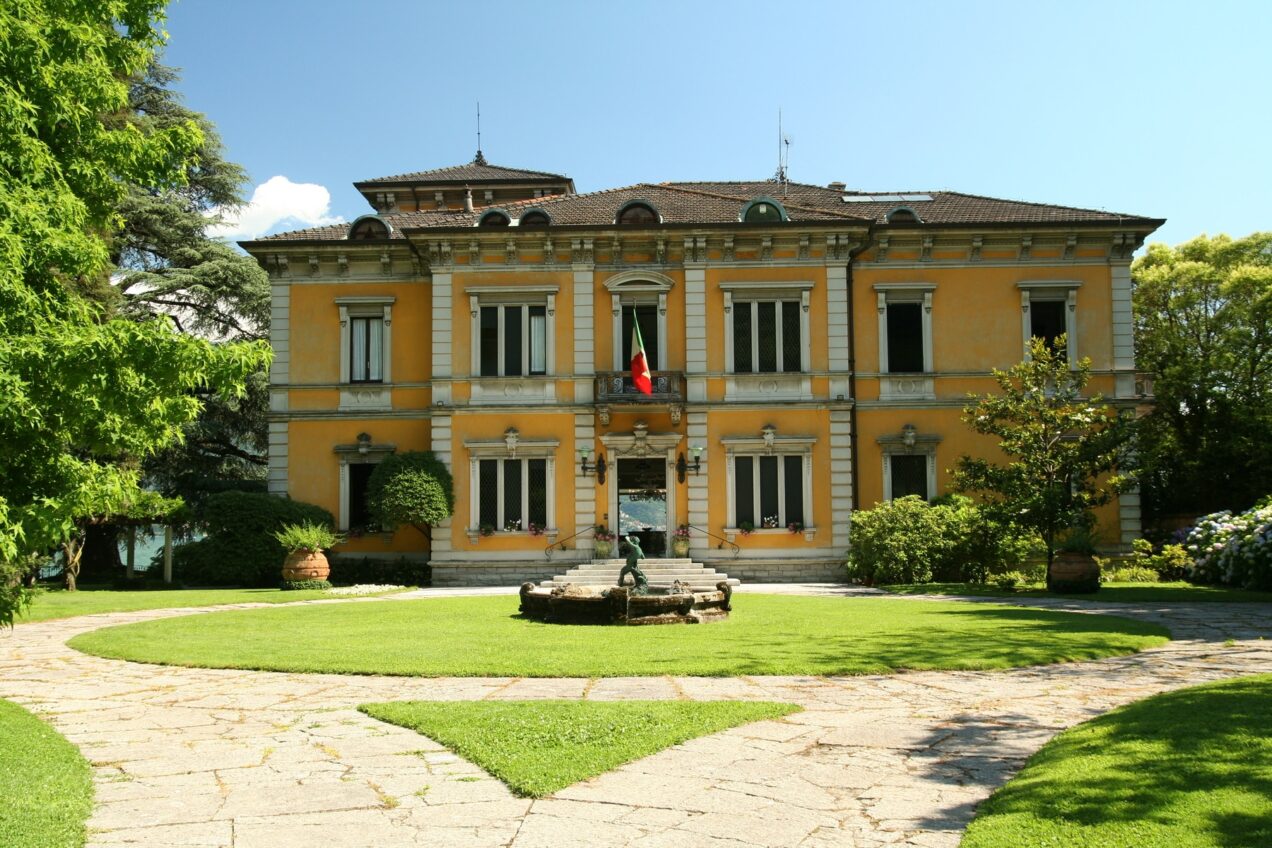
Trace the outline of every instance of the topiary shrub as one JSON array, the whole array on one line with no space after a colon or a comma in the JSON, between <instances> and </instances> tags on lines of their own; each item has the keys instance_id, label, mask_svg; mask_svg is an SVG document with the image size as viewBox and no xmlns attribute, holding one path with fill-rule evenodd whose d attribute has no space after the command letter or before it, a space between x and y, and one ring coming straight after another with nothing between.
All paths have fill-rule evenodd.
<instances>
[{"instance_id":1,"label":"topiary shrub","mask_svg":"<svg viewBox=\"0 0 1272 848\"><path fill-rule=\"evenodd\" d=\"M328 511L315 505L266 494L229 491L209 496L194 524L207 534L204 539L176 546L173 552L173 575L187 585L216 586L275 586L287 552L274 535L288 525L311 524L334 525L334 519Z\"/></svg>"},{"instance_id":2,"label":"topiary shrub","mask_svg":"<svg viewBox=\"0 0 1272 848\"><path fill-rule=\"evenodd\" d=\"M426 537L431 538L431 528L441 523L454 512L453 480L447 467L430 452L415 451L391 455L377 465L368 482L367 497L372 516L383 527L389 528L404 524L414 526Z\"/></svg>"}]
</instances>

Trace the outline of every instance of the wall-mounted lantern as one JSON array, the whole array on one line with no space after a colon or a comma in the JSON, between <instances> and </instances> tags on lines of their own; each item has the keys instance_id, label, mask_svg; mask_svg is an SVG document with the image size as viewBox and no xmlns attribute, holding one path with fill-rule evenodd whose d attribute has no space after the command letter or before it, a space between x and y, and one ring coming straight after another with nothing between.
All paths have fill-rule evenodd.
<instances>
[{"instance_id":1,"label":"wall-mounted lantern","mask_svg":"<svg viewBox=\"0 0 1272 848\"><path fill-rule=\"evenodd\" d=\"M590 448L585 446L579 448L579 452L581 460L580 469L582 474L585 476L595 472L598 484L604 485L607 467L605 458L603 454L598 455L595 465L589 462Z\"/></svg>"},{"instance_id":2,"label":"wall-mounted lantern","mask_svg":"<svg viewBox=\"0 0 1272 848\"><path fill-rule=\"evenodd\" d=\"M682 484L686 482L687 471L691 469L696 477L700 473L701 461L700 457L703 447L701 446L691 446L690 450L694 457L692 463L688 463L683 452L678 457L675 467L676 469L678 482Z\"/></svg>"}]
</instances>

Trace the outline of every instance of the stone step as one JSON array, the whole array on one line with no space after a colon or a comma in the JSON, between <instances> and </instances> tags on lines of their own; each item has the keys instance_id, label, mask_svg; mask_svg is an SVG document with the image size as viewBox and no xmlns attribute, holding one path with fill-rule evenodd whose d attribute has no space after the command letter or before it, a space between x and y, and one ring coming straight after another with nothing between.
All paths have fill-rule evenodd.
<instances>
[{"instance_id":1,"label":"stone step","mask_svg":"<svg viewBox=\"0 0 1272 848\"><path fill-rule=\"evenodd\" d=\"M731 585L740 585L740 581L687 558L648 558L640 561L641 569L651 584L664 585L677 581L696 587L712 587L721 582L727 582ZM564 574L555 575L551 581L544 581L543 585L559 586L568 583L579 585L616 585L619 573L626 564L626 560L614 558L581 563Z\"/></svg>"}]
</instances>

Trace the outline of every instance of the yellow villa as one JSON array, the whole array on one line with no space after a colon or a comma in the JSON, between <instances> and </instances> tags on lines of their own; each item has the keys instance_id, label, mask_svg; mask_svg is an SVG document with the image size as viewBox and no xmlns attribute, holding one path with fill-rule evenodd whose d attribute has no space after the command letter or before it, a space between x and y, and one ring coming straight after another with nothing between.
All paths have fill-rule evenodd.
<instances>
[{"instance_id":1,"label":"yellow villa","mask_svg":"<svg viewBox=\"0 0 1272 848\"><path fill-rule=\"evenodd\" d=\"M566 176L490 165L479 153L470 164L357 182L372 211L351 223L290 232L242 244L271 273L273 305L269 484L272 492L327 507L351 536L340 555L428 557L436 584L510 583L560 574L593 558L596 528L639 536L649 557L669 556L678 531L688 534L690 558L743 580L814 580L840 577L853 510L911 493L930 498L946 490L948 470L960 455L995 451L959 420L968 393L994 390L990 372L1021 360L1030 337L1068 335L1070 359L1091 358L1094 389L1127 408L1144 402L1132 345L1131 256L1162 220L942 191L885 194L773 181L642 184L580 195ZM430 449L453 470L456 512L428 541L414 528L371 528L364 496L370 470L389 453ZM1098 516L1106 544L1125 547L1140 531L1138 497L1128 493ZM631 379L632 325L638 322L651 371L652 394L637 391Z\"/></svg>"}]
</instances>

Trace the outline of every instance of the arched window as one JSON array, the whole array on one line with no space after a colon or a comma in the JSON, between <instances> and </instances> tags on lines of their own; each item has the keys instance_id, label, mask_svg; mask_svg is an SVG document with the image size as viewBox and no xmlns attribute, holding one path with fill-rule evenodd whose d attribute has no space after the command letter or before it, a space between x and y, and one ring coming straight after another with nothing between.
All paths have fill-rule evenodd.
<instances>
[{"instance_id":1,"label":"arched window","mask_svg":"<svg viewBox=\"0 0 1272 848\"><path fill-rule=\"evenodd\" d=\"M547 227L550 223L550 219L546 212L539 210L531 210L522 215L519 221L519 226L524 228L529 227Z\"/></svg>"},{"instance_id":2,"label":"arched window","mask_svg":"<svg viewBox=\"0 0 1272 848\"><path fill-rule=\"evenodd\" d=\"M620 225L649 226L660 223L660 218L654 208L648 204L640 201L634 201L621 208L615 222Z\"/></svg>"},{"instance_id":3,"label":"arched window","mask_svg":"<svg viewBox=\"0 0 1272 848\"><path fill-rule=\"evenodd\" d=\"M508 215L501 211L497 210L491 210L483 214L479 220L478 226L483 227L506 227L510 225L510 219Z\"/></svg>"},{"instance_id":4,"label":"arched window","mask_svg":"<svg viewBox=\"0 0 1272 848\"><path fill-rule=\"evenodd\" d=\"M390 238L390 231L387 223L373 214L358 218L351 224L347 236L348 240L381 240Z\"/></svg>"},{"instance_id":5,"label":"arched window","mask_svg":"<svg viewBox=\"0 0 1272 848\"><path fill-rule=\"evenodd\" d=\"M785 209L774 199L767 197L759 197L749 202L743 209L739 219L746 223L776 223L788 220Z\"/></svg>"},{"instance_id":6,"label":"arched window","mask_svg":"<svg viewBox=\"0 0 1272 848\"><path fill-rule=\"evenodd\" d=\"M922 223L921 219L913 209L902 206L893 209L887 213L886 218L887 223Z\"/></svg>"}]
</instances>

